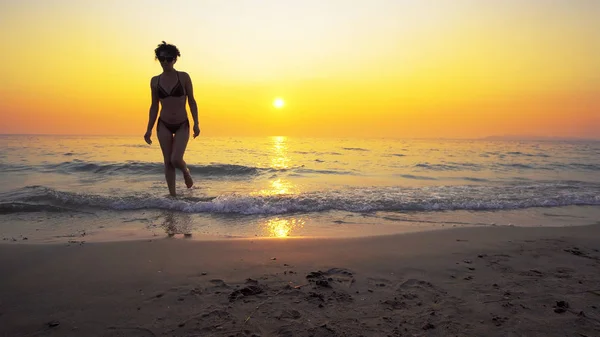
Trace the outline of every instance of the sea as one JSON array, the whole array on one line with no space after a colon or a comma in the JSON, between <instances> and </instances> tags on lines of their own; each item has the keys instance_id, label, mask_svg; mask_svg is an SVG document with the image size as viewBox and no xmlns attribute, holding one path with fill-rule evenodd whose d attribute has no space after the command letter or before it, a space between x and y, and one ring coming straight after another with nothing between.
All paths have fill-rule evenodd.
<instances>
[{"instance_id":1,"label":"sea","mask_svg":"<svg viewBox=\"0 0 600 337\"><path fill-rule=\"evenodd\" d=\"M545 227L590 225L600 223L600 141L546 141L313 138L271 137L200 137L190 140L184 157L195 181L193 188L186 188L181 172L177 172L177 197L170 197L164 177L163 159L158 141L148 146L141 137L112 136L0 135L0 239L6 242L59 243L175 237L208 239L334 237L357 237L476 226L504 226Z\"/></svg>"}]
</instances>

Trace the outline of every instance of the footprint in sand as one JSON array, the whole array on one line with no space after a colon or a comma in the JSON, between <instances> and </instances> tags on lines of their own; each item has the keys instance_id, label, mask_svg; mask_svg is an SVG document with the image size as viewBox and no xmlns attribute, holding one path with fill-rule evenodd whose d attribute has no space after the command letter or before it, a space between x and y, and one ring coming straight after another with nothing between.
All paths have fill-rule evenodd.
<instances>
[{"instance_id":1,"label":"footprint in sand","mask_svg":"<svg viewBox=\"0 0 600 337\"><path fill-rule=\"evenodd\" d=\"M327 295L326 300L330 305L335 305L335 303L350 303L354 301L354 298L348 293L344 291L335 291L335 290L331 293Z\"/></svg>"},{"instance_id":2,"label":"footprint in sand","mask_svg":"<svg viewBox=\"0 0 600 337\"><path fill-rule=\"evenodd\" d=\"M386 300L382 302L384 304L388 306L389 308L389 310L397 310L406 309L410 306L403 300L398 298L394 298L393 300Z\"/></svg>"},{"instance_id":3,"label":"footprint in sand","mask_svg":"<svg viewBox=\"0 0 600 337\"><path fill-rule=\"evenodd\" d=\"M294 320L298 319L302 317L302 315L299 311L291 309L292 310L283 309L275 314L275 318L279 320L284 319L289 319Z\"/></svg>"},{"instance_id":4,"label":"footprint in sand","mask_svg":"<svg viewBox=\"0 0 600 337\"><path fill-rule=\"evenodd\" d=\"M431 283L427 281L416 279L409 279L396 287L396 290L403 299L410 301L418 301L435 302L441 297L446 295L447 293L443 290L436 287Z\"/></svg>"},{"instance_id":5,"label":"footprint in sand","mask_svg":"<svg viewBox=\"0 0 600 337\"><path fill-rule=\"evenodd\" d=\"M326 287L330 287L334 284L340 284L350 288L355 281L353 274L350 270L343 268L332 268L324 272L322 271L310 272L305 278L310 282L314 282L317 286Z\"/></svg>"},{"instance_id":6,"label":"footprint in sand","mask_svg":"<svg viewBox=\"0 0 600 337\"><path fill-rule=\"evenodd\" d=\"M370 286L380 288L384 288L392 286L391 280L390 282L389 280L382 278L368 278L367 281Z\"/></svg>"},{"instance_id":7,"label":"footprint in sand","mask_svg":"<svg viewBox=\"0 0 600 337\"><path fill-rule=\"evenodd\" d=\"M213 286L215 288L230 288L230 286L226 284L223 280L219 279L213 279L209 281Z\"/></svg>"},{"instance_id":8,"label":"footprint in sand","mask_svg":"<svg viewBox=\"0 0 600 337\"><path fill-rule=\"evenodd\" d=\"M264 292L263 288L257 285L249 285L245 287L234 291L229 295L229 302L233 302L241 298L260 294Z\"/></svg>"},{"instance_id":9,"label":"footprint in sand","mask_svg":"<svg viewBox=\"0 0 600 337\"><path fill-rule=\"evenodd\" d=\"M421 289L432 289L435 287L430 282L422 280L414 279L409 279L399 285L398 289L416 289L414 288Z\"/></svg>"}]
</instances>

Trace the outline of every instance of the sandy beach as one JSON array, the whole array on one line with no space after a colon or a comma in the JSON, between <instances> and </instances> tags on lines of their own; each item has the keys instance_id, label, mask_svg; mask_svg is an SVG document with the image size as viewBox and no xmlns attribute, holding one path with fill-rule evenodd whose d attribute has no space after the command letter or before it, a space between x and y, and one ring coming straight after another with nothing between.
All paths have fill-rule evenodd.
<instances>
[{"instance_id":1,"label":"sandy beach","mask_svg":"<svg viewBox=\"0 0 600 337\"><path fill-rule=\"evenodd\" d=\"M600 336L600 225L557 228L531 228L509 227L461 228L417 233L349 239L278 239L199 241L179 237L121 242L54 244L32 244L25 241L3 243L0 247L0 322L1 336Z\"/></svg>"}]
</instances>

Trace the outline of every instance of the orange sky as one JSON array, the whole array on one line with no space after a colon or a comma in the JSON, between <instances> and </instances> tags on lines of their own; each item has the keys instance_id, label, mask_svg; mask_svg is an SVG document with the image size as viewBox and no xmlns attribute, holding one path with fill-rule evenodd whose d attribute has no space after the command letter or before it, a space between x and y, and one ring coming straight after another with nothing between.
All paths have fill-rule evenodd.
<instances>
[{"instance_id":1,"label":"orange sky","mask_svg":"<svg viewBox=\"0 0 600 337\"><path fill-rule=\"evenodd\" d=\"M175 68L189 72L194 82L203 136L265 136L274 135L322 137L432 137L473 138L494 135L523 135L600 138L600 19L600 1L588 0L558 1L510 0L495 2L469 0L441 1L327 1L242 0L234 1L121 1L29 0L1 5L0 30L6 47L0 69L4 75L0 85L1 133L90 134L143 135L147 121L150 77L160 72L160 65L154 60L153 49L163 40L176 44L183 53ZM287 102L283 109L272 108L273 98L281 97Z\"/></svg>"}]
</instances>

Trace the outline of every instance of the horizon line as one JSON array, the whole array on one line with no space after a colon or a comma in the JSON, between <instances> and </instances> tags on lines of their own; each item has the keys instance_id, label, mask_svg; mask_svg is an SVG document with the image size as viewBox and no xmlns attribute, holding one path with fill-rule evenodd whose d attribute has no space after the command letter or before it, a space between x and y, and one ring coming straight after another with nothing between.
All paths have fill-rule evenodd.
<instances>
[{"instance_id":1,"label":"horizon line","mask_svg":"<svg viewBox=\"0 0 600 337\"><path fill-rule=\"evenodd\" d=\"M600 138L593 138L566 136L547 136L525 135L493 135L477 137L467 137L463 138L457 137L379 137L375 136L371 137L359 137L347 136L343 137L337 136L297 136L275 135L265 135L261 136L255 135L222 135L214 136L200 136L198 137L211 138L270 138L275 137L298 138L323 138L346 139L358 138L361 139L407 139L430 140L499 140L530 141L557 140L580 141L600 141ZM83 137L138 137L138 135L130 134L47 134L25 133L0 133L0 136L30 136Z\"/></svg>"}]
</instances>

